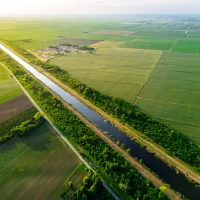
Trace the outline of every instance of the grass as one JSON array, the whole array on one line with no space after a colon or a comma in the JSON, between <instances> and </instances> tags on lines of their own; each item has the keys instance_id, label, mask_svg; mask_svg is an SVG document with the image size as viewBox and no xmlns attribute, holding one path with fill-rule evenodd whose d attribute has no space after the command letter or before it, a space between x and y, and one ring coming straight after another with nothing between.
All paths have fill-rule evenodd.
<instances>
[{"instance_id":1,"label":"grass","mask_svg":"<svg viewBox=\"0 0 200 200\"><path fill-rule=\"evenodd\" d=\"M50 127L46 122L44 125L38 128L22 138L17 138L10 141L0 147L0 187L1 199L58 199L58 198L66 180L67 180L80 163L80 161L77 157L65 143L61 139ZM77 180L80 175L82 178L82 173L77 174Z\"/></svg>"},{"instance_id":2,"label":"grass","mask_svg":"<svg viewBox=\"0 0 200 200\"><path fill-rule=\"evenodd\" d=\"M177 130L183 133L190 139L200 145L200 128L199 124L200 114L200 66L200 57L198 54L184 53L165 53L163 58L160 64L154 73L146 86L143 91L137 104L141 109L153 116L163 121Z\"/></svg>"},{"instance_id":3,"label":"grass","mask_svg":"<svg viewBox=\"0 0 200 200\"><path fill-rule=\"evenodd\" d=\"M161 53L160 51L137 50L131 49L119 49L113 48L112 51L107 48L104 49L99 49L92 53L88 52L83 53L79 54L70 54L66 56L59 57L51 60L51 63L59 65L62 68L66 70L73 76L78 79L82 82L104 93L127 100L127 101L132 102L147 79L149 75L154 68L160 57Z\"/></svg>"},{"instance_id":4,"label":"grass","mask_svg":"<svg viewBox=\"0 0 200 200\"><path fill-rule=\"evenodd\" d=\"M4 103L24 93L22 91L20 88L13 78L10 75L4 67L0 65L0 104Z\"/></svg>"}]
</instances>

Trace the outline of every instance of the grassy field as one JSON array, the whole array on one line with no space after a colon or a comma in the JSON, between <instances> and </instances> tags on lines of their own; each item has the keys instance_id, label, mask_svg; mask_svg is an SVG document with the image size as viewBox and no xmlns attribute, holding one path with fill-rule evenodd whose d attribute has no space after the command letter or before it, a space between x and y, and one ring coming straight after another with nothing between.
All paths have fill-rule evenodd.
<instances>
[{"instance_id":1,"label":"grassy field","mask_svg":"<svg viewBox=\"0 0 200 200\"><path fill-rule=\"evenodd\" d=\"M135 98L145 82L158 61L161 55L160 51L137 50L131 49L118 49L114 48L111 50L107 48L103 49L104 48L96 50L94 53L87 52L79 54L70 54L66 56L59 57L51 60L51 63L58 65L69 72L73 76L78 79L82 82L104 93L127 100L127 101L132 102Z\"/></svg>"},{"instance_id":2,"label":"grassy field","mask_svg":"<svg viewBox=\"0 0 200 200\"><path fill-rule=\"evenodd\" d=\"M8 142L0 147L0 192L2 200L13 199L58 199L58 198L66 180L67 180L80 163L80 161L77 157L61 139L50 127L46 122L45 124L38 128L22 138L18 139L14 139ZM78 176L82 177L82 173L78 173L76 179L81 182Z\"/></svg>"},{"instance_id":3,"label":"grassy field","mask_svg":"<svg viewBox=\"0 0 200 200\"><path fill-rule=\"evenodd\" d=\"M137 104L141 109L153 116L165 122L176 129L183 133L198 144L200 144L200 125L199 127L200 114L200 55L196 54L186 53L165 53L163 58L160 64L155 72L144 89Z\"/></svg>"},{"instance_id":4,"label":"grassy field","mask_svg":"<svg viewBox=\"0 0 200 200\"><path fill-rule=\"evenodd\" d=\"M16 82L5 69L0 64L0 104L1 104L10 100L24 93L22 91Z\"/></svg>"}]
</instances>

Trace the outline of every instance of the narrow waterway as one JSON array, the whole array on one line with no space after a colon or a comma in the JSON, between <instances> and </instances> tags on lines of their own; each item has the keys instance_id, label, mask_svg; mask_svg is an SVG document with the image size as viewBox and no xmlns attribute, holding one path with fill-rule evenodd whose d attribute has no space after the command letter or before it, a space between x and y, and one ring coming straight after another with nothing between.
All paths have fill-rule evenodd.
<instances>
[{"instance_id":1,"label":"narrow waterway","mask_svg":"<svg viewBox=\"0 0 200 200\"><path fill-rule=\"evenodd\" d=\"M141 159L146 166L153 172L155 173L168 184L174 189L182 194L187 198L193 200L200 200L200 188L195 187L195 184L191 183L187 180L183 174L178 174L166 164L154 156L154 154L150 153L145 149L141 147L122 132L117 129L117 128L112 126L109 122L105 122L104 118L103 118L94 111L86 106L78 100L49 79L27 63L20 58L4 46L0 44L0 48L8 54L14 59L18 62L26 69L33 74L36 78L42 82L58 95L64 100L75 108L84 116L98 126L102 130L108 134L114 141L120 141L120 143L123 143L126 149L131 149L131 155L136 158Z\"/></svg>"}]
</instances>

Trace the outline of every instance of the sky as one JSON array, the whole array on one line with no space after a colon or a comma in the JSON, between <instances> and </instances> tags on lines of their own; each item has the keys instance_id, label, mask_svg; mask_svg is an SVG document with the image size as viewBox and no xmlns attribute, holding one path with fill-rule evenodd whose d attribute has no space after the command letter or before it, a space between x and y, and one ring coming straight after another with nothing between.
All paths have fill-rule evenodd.
<instances>
[{"instance_id":1,"label":"sky","mask_svg":"<svg viewBox=\"0 0 200 200\"><path fill-rule=\"evenodd\" d=\"M0 7L0 14L200 14L200 0L1 0Z\"/></svg>"}]
</instances>

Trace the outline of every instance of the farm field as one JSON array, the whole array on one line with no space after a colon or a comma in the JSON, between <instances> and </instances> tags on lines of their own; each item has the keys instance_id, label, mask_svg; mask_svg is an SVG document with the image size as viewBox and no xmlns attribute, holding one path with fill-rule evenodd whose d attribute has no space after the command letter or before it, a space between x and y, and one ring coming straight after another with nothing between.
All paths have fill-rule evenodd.
<instances>
[{"instance_id":1,"label":"farm field","mask_svg":"<svg viewBox=\"0 0 200 200\"><path fill-rule=\"evenodd\" d=\"M186 39L180 39L177 44L172 50L174 52L178 52L199 53L200 51L200 47L199 42L200 44L200 39L198 38L188 38Z\"/></svg>"},{"instance_id":2,"label":"farm field","mask_svg":"<svg viewBox=\"0 0 200 200\"><path fill-rule=\"evenodd\" d=\"M134 34L133 35L125 36L119 36L93 45L93 47L100 48L110 48L114 47L125 48L141 49L158 50L165 50L167 51L171 49L176 41L177 41L177 38L173 37L174 38L165 37L145 36Z\"/></svg>"},{"instance_id":3,"label":"farm field","mask_svg":"<svg viewBox=\"0 0 200 200\"><path fill-rule=\"evenodd\" d=\"M51 63L59 66L67 71L73 76L82 82L106 94L124 99L130 102L133 102L138 93L157 63L161 55L160 51L137 50L131 49L112 49L112 50L105 48L106 49L101 48L92 53L88 52L77 54L70 54L66 56L59 57L51 60Z\"/></svg>"},{"instance_id":4,"label":"farm field","mask_svg":"<svg viewBox=\"0 0 200 200\"><path fill-rule=\"evenodd\" d=\"M54 131L50 127L46 122L45 124L41 126L27 135L21 138L16 138L8 142L0 147L0 187L1 199L58 199L58 198L66 180L67 180L80 163L80 160L76 156ZM80 181L79 176L82 177L82 173L75 174L79 177L75 178Z\"/></svg>"},{"instance_id":5,"label":"farm field","mask_svg":"<svg viewBox=\"0 0 200 200\"><path fill-rule=\"evenodd\" d=\"M31 102L29 100L25 95L26 94L23 94L19 96L2 104L0 104L0 111L1 109L0 118L0 123L12 117L17 114L22 112L32 107L33 106Z\"/></svg>"},{"instance_id":6,"label":"farm field","mask_svg":"<svg viewBox=\"0 0 200 200\"><path fill-rule=\"evenodd\" d=\"M22 91L16 82L10 75L3 66L0 65L0 104L1 104L15 98L16 97L24 93Z\"/></svg>"},{"instance_id":7,"label":"farm field","mask_svg":"<svg viewBox=\"0 0 200 200\"><path fill-rule=\"evenodd\" d=\"M141 95L136 105L149 114L163 121L177 130L183 133L190 138L190 139L200 145L200 134L199 136L200 128L199 124L200 116L200 63L200 57L198 54L184 53L165 53L159 65L153 74L151 78L141 94Z\"/></svg>"}]
</instances>

